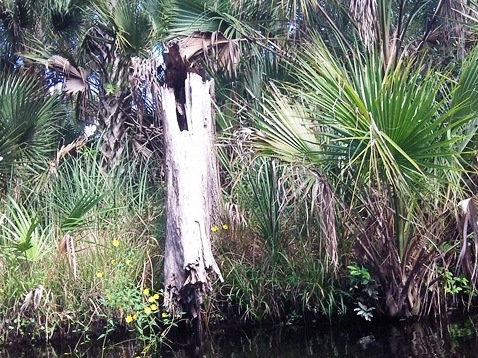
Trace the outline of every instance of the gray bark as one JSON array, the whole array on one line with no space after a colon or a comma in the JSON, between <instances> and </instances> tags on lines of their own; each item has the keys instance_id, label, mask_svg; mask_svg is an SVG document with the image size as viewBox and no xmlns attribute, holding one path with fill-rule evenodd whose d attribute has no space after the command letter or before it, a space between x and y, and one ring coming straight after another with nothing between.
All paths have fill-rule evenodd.
<instances>
[{"instance_id":1,"label":"gray bark","mask_svg":"<svg viewBox=\"0 0 478 358\"><path fill-rule=\"evenodd\" d=\"M167 190L167 216L164 273L165 295L164 305L173 315L184 311L194 318L198 317L203 294L211 289L212 277L214 273L222 280L222 276L213 256L211 246L211 226L217 223L220 191L218 169L214 144L215 127L212 104L213 81L204 82L200 76L190 72L185 80L184 112L186 123L186 129L181 130L179 123L181 114L177 109L179 105L173 89L165 86L160 89L164 135L165 167Z\"/></svg>"}]
</instances>

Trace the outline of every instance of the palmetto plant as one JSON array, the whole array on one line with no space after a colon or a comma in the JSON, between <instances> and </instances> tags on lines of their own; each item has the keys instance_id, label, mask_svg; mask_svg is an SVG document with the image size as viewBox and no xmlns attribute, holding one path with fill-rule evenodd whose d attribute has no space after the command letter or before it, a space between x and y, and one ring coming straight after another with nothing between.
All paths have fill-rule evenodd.
<instances>
[{"instance_id":1,"label":"palmetto plant","mask_svg":"<svg viewBox=\"0 0 478 358\"><path fill-rule=\"evenodd\" d=\"M383 282L390 282L389 286L384 285L384 295L390 298L384 306L389 315L407 315L420 309L416 299L426 267L424 258L432 258L428 250L444 228L431 220L427 212L444 211L450 201L445 192L459 197L462 166L461 155L472 139L474 111L468 103L471 97L467 88L476 88L474 75L477 71L470 58L468 75L465 70L458 84L445 73L428 72L419 54L415 59L405 57L410 49L423 48L429 40L430 29L424 31L416 25L434 8L433 19L438 19L442 5L432 1L411 3L395 0L393 8L388 1L377 1L374 8L366 9L372 2L365 1L314 3L306 1L282 2L271 7L262 3L248 4L252 10L236 11L247 2L200 1L204 12L174 2L181 10L173 21L183 36L192 29L204 50L210 50L211 42L203 37L219 32L231 41L236 41L243 50L246 46L255 50L241 53L242 58L254 65L262 60L291 59L286 71L290 71L295 78L288 83L276 81L263 94L257 83L250 83L248 92L230 94L243 118L261 130L256 133L257 147L264 153L314 170L336 187L337 195L343 205L344 235L355 235L365 254L366 259ZM322 39L307 28L320 18L325 19L319 26L322 34L333 28L335 33ZM347 32L347 26L359 28L361 43L357 43ZM385 255L392 252L392 258L386 270L379 269ZM309 41L295 47L289 39ZM348 20L342 29L339 21L345 19L359 21L358 25ZM237 72L247 77L247 64ZM427 226L434 227L428 233L423 229ZM195 46L190 53L195 53L200 46ZM236 99L241 96L245 97L243 102ZM269 218L274 220L274 210ZM391 24L397 18L398 24Z\"/></svg>"},{"instance_id":2,"label":"palmetto plant","mask_svg":"<svg viewBox=\"0 0 478 358\"><path fill-rule=\"evenodd\" d=\"M41 224L41 217L36 213L29 212L29 209L20 204L14 199L10 197L7 202L9 207L3 218L1 223L0 240L0 246L4 254L12 254L16 257L28 261L39 261L43 256L48 254L54 248L49 241L50 237L48 228Z\"/></svg>"},{"instance_id":3,"label":"palmetto plant","mask_svg":"<svg viewBox=\"0 0 478 358\"><path fill-rule=\"evenodd\" d=\"M62 114L57 95L47 95L47 89L34 77L17 75L10 73L4 73L0 79L0 187L4 190L8 181L12 182L12 178L18 175L30 173L42 173L48 166L48 160L56 149L58 120Z\"/></svg>"},{"instance_id":4,"label":"palmetto plant","mask_svg":"<svg viewBox=\"0 0 478 358\"><path fill-rule=\"evenodd\" d=\"M425 261L431 259L434 243L441 239L440 229L429 217L439 205L441 214L445 213L448 202L444 194L450 189L459 197L463 150L475 133L469 129L477 114L472 105L471 94L478 84L475 76L478 70L474 61L476 50L472 53L458 82L449 80L446 73L420 72L420 63L402 58L394 68L384 66L383 59L372 52L365 55L351 54L349 59L341 59L327 48L320 38L316 37L309 45L301 47L295 68L296 83L275 85L263 99L261 111L255 113L259 130L257 137L258 147L266 153L286 160L315 166L338 188L344 204L344 225L355 238L360 254L379 276L387 298L386 309L391 316L417 313L421 281L426 272Z\"/></svg>"},{"instance_id":5,"label":"palmetto plant","mask_svg":"<svg viewBox=\"0 0 478 358\"><path fill-rule=\"evenodd\" d=\"M50 86L63 89L65 102L73 106L78 119L88 124L96 124L102 136L102 149L106 168L116 165L123 154L125 147L128 143L127 128L135 132L135 127L152 108L146 97L147 83L151 78L146 78L138 73L135 59L150 55L154 45L152 25L149 14L145 11L146 2L140 1L72 0L52 0L32 2L27 0L19 0L6 3L4 15L11 9L28 7L28 18L35 21L23 21L16 25L22 35L24 46L16 50L15 56L21 56L18 64L44 70ZM154 76L156 70L155 61L151 59L151 63L149 77ZM6 32L1 41L9 45L12 37Z\"/></svg>"}]
</instances>

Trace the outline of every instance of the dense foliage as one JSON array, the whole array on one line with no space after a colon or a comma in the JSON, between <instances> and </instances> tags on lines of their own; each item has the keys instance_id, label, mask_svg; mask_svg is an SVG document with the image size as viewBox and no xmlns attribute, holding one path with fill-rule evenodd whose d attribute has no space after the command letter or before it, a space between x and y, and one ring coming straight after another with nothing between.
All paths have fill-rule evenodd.
<instances>
[{"instance_id":1,"label":"dense foliage","mask_svg":"<svg viewBox=\"0 0 478 358\"><path fill-rule=\"evenodd\" d=\"M160 102L156 91L164 82L168 67L161 62L168 40L177 43L182 55L215 80L217 136L223 191L223 219L213 225L215 255L225 278L204 302L205 322L282 322L287 324L314 323L347 315L371 320L379 316L403 318L438 315L452 308L466 310L474 307L478 284L478 245L467 241L478 238L477 149L478 106L475 97L478 86L478 52L474 42L478 9L473 2L461 0L437 1L375 0L334 1L172 0L4 0L0 6L0 343L15 338L51 339L62 335L71 326L76 338L91 331L106 339L114 331L130 331L147 344L157 343L179 319L161 308L165 194L163 173Z\"/></svg>"}]
</instances>

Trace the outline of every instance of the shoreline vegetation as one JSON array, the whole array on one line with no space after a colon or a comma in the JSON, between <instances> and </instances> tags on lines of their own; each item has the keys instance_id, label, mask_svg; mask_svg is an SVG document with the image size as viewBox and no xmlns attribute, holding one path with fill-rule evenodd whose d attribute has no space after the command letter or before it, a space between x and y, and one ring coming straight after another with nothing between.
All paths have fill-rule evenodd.
<instances>
[{"instance_id":1,"label":"shoreline vegetation","mask_svg":"<svg viewBox=\"0 0 478 358\"><path fill-rule=\"evenodd\" d=\"M44 180L44 190L31 190L27 202L20 204L10 197L8 216L3 216L2 226L11 241L3 241L1 281L0 328L2 345L71 341L113 340L118 337L135 339L147 349L169 342L168 333L180 329L193 337L191 325L185 317L172 317L162 306L162 236L164 232L163 183L149 174L158 167L152 163L130 163L118 167L118 173L135 172L134 178L104 172L98 162L99 150L84 145ZM215 291L204 298L202 314L207 331L227 327L282 325L287 326L320 326L348 320L380 321L388 318L382 285L367 268L350 261L337 270L326 267L318 232L304 231L304 222L297 208L292 206L276 217L281 236L275 236L275 241L265 240L265 231L255 231L268 219L264 215L271 212L270 207L248 218L239 216L233 211L211 227L215 255L223 273L225 282L215 282ZM433 289L443 296L435 311L422 315L421 320L473 309L476 293L463 275L456 276L451 272L442 271L434 284L423 287L429 292ZM247 195L242 207L257 208L264 195ZM261 160L261 169L267 164L271 170L283 170L268 160ZM269 191L271 187L268 182L260 189ZM420 319L418 315L410 315L407 319ZM271 197L270 206L276 202Z\"/></svg>"},{"instance_id":2,"label":"shoreline vegetation","mask_svg":"<svg viewBox=\"0 0 478 358\"><path fill-rule=\"evenodd\" d=\"M320 325L351 318L365 321L426 319L476 310L478 287L478 51L477 45L478 5L471 1L285 1L280 2L211 0L168 1L92 0L13 0L0 2L0 345L61 339L108 340L123 333L139 341L146 351L169 341L172 332L183 328L198 345L205 330L224 325ZM208 116L207 133L191 142L194 133ZM174 152L165 129L175 132ZM198 92L185 85L193 79ZM186 188L194 203L184 200Z\"/></svg>"}]
</instances>

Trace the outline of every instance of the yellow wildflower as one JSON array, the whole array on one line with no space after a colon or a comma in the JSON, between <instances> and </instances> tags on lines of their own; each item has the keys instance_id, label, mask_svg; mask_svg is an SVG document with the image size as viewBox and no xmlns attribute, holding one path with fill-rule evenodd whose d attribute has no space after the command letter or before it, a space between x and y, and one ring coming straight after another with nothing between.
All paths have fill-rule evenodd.
<instances>
[{"instance_id":1,"label":"yellow wildflower","mask_svg":"<svg viewBox=\"0 0 478 358\"><path fill-rule=\"evenodd\" d=\"M118 241L120 240L114 239L112 243L114 247L115 245L115 247L119 246L120 242Z\"/></svg>"},{"instance_id":2,"label":"yellow wildflower","mask_svg":"<svg viewBox=\"0 0 478 358\"><path fill-rule=\"evenodd\" d=\"M102 278L104 275L104 273L100 271L96 273L96 277L98 278Z\"/></svg>"},{"instance_id":3,"label":"yellow wildflower","mask_svg":"<svg viewBox=\"0 0 478 358\"><path fill-rule=\"evenodd\" d=\"M125 319L126 323L131 323L134 319L132 315L128 315Z\"/></svg>"},{"instance_id":4,"label":"yellow wildflower","mask_svg":"<svg viewBox=\"0 0 478 358\"><path fill-rule=\"evenodd\" d=\"M166 312L162 312L161 316L162 318L166 318L170 315Z\"/></svg>"},{"instance_id":5,"label":"yellow wildflower","mask_svg":"<svg viewBox=\"0 0 478 358\"><path fill-rule=\"evenodd\" d=\"M151 310L153 311L157 310L158 306L155 304L151 304L153 305L150 305Z\"/></svg>"},{"instance_id":6,"label":"yellow wildflower","mask_svg":"<svg viewBox=\"0 0 478 358\"><path fill-rule=\"evenodd\" d=\"M148 306L147 305L144 309L144 311L146 314L150 314L152 311L150 307Z\"/></svg>"},{"instance_id":7,"label":"yellow wildflower","mask_svg":"<svg viewBox=\"0 0 478 358\"><path fill-rule=\"evenodd\" d=\"M116 259L111 259L110 263L111 265L115 265L116 263Z\"/></svg>"},{"instance_id":8,"label":"yellow wildflower","mask_svg":"<svg viewBox=\"0 0 478 358\"><path fill-rule=\"evenodd\" d=\"M223 230L228 230L228 228L229 228L227 224L223 224L222 226Z\"/></svg>"},{"instance_id":9,"label":"yellow wildflower","mask_svg":"<svg viewBox=\"0 0 478 358\"><path fill-rule=\"evenodd\" d=\"M211 228L211 229L212 232L216 232L220 229L219 228L217 225L213 225Z\"/></svg>"},{"instance_id":10,"label":"yellow wildflower","mask_svg":"<svg viewBox=\"0 0 478 358\"><path fill-rule=\"evenodd\" d=\"M132 260L128 259L127 261L126 259L126 265L130 266L132 264Z\"/></svg>"},{"instance_id":11,"label":"yellow wildflower","mask_svg":"<svg viewBox=\"0 0 478 358\"><path fill-rule=\"evenodd\" d=\"M143 290L143 294L147 296L151 295L150 294L150 289L148 288L146 288Z\"/></svg>"},{"instance_id":12,"label":"yellow wildflower","mask_svg":"<svg viewBox=\"0 0 478 358\"><path fill-rule=\"evenodd\" d=\"M152 296L154 301L160 300L159 299L160 297L158 293L157 293Z\"/></svg>"},{"instance_id":13,"label":"yellow wildflower","mask_svg":"<svg viewBox=\"0 0 478 358\"><path fill-rule=\"evenodd\" d=\"M138 319L138 315L137 314L133 314L132 319L133 317L133 321L134 320Z\"/></svg>"}]
</instances>

